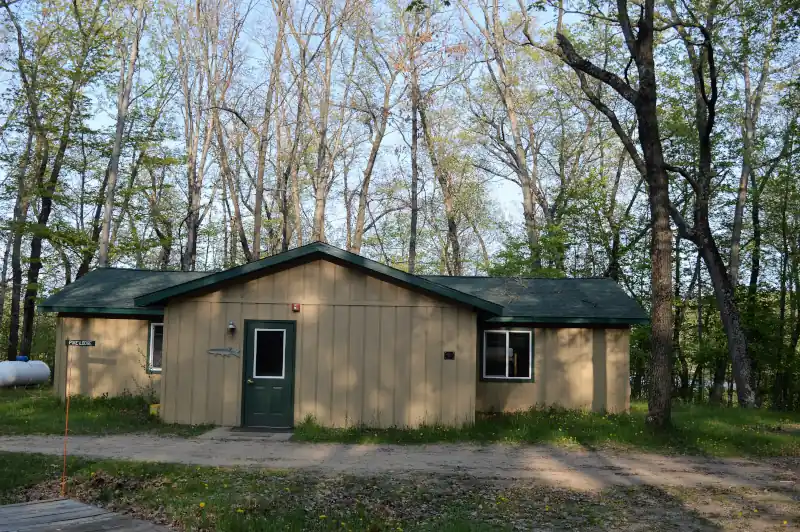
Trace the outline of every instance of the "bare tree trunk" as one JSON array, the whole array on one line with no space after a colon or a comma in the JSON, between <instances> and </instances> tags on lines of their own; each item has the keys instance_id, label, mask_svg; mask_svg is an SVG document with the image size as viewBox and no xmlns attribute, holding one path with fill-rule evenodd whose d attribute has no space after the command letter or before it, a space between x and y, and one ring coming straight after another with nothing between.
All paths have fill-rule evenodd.
<instances>
[{"instance_id":1,"label":"bare tree trunk","mask_svg":"<svg viewBox=\"0 0 800 532\"><path fill-rule=\"evenodd\" d=\"M671 407L671 371L673 310L672 305L672 231L670 225L670 201L668 189L669 180L666 172L657 111L657 90L654 55L654 19L655 5L653 0L646 0L643 5L635 34L628 15L628 3L624 0L618 0L618 18L628 51L636 65L639 77L636 91L622 79L586 60L577 53L569 39L560 33L556 35L559 56L578 73L581 86L593 105L607 117L647 182L652 230L650 255L652 304L651 315L651 358L650 363L651 385L649 397L647 422L654 427L664 427L670 425ZM638 123L639 141L642 151L641 158L615 115L587 86L585 74L608 85L635 107ZM534 42L526 26L524 30L529 42Z\"/></svg>"},{"instance_id":2,"label":"bare tree trunk","mask_svg":"<svg viewBox=\"0 0 800 532\"><path fill-rule=\"evenodd\" d=\"M747 341L741 321L735 297L734 289L721 258L706 221L695 225L699 240L698 245L709 273L728 342L728 350L732 363L732 368L736 383L740 406L745 407L755 406L755 396L751 382L751 362L747 350Z\"/></svg>"},{"instance_id":3,"label":"bare tree trunk","mask_svg":"<svg viewBox=\"0 0 800 532\"><path fill-rule=\"evenodd\" d=\"M41 194L41 203L36 222L36 229L31 240L28 273L23 305L23 316L20 349L21 354L29 355L31 350L37 297L39 290L39 275L42 265L41 261L43 242L46 236L46 231L53 205L53 199L72 132L72 123L76 106L76 100L86 81L84 69L97 35L95 25L99 15L99 2L95 7L89 20L82 21L91 31L82 35L84 40L81 47L81 53L74 67L70 87L66 94L58 145L47 180L45 181L49 159L49 142L43 125L37 121L36 128L43 146L36 175L35 183ZM29 99L29 103L33 116L37 111L37 104ZM76 17L81 17L77 7L73 6Z\"/></svg>"},{"instance_id":4,"label":"bare tree trunk","mask_svg":"<svg viewBox=\"0 0 800 532\"><path fill-rule=\"evenodd\" d=\"M753 236L752 240L751 263L751 268L748 289L748 304L751 310L755 308L755 301L758 288L761 266L762 235L760 214L761 208L761 200L759 188L753 182L752 195L751 216Z\"/></svg>"},{"instance_id":5,"label":"bare tree trunk","mask_svg":"<svg viewBox=\"0 0 800 532\"><path fill-rule=\"evenodd\" d=\"M785 398L783 392L783 385L786 370L784 353L786 341L786 327L787 293L788 261L789 252L787 235L788 229L786 217L786 199L788 194L784 193L781 212L782 216L781 224L782 228L782 247L780 271L779 314L779 329L778 333L779 343L777 347L777 359L775 365L776 369L774 378L772 394L772 407L778 409L783 409L785 406Z\"/></svg>"},{"instance_id":6,"label":"bare tree trunk","mask_svg":"<svg viewBox=\"0 0 800 532\"><path fill-rule=\"evenodd\" d=\"M162 166L159 178L153 170L149 172L151 179L152 193L147 196L150 209L150 217L152 221L154 231L159 240L160 248L158 262L160 271L169 269L173 241L172 226L172 221L161 214L158 204L164 184L166 173L166 168Z\"/></svg>"},{"instance_id":7,"label":"bare tree trunk","mask_svg":"<svg viewBox=\"0 0 800 532\"><path fill-rule=\"evenodd\" d=\"M777 26L777 19L779 11L778 7L773 5L770 32L762 61L760 77L754 89L752 85L748 47L743 48L741 62L744 85L744 97L745 107L742 126L742 161L739 185L734 214L729 265L729 273L732 285L736 288L739 280L740 256L742 223L747 196L748 183L752 178L754 149L756 141L756 131L763 95L770 72L771 59L775 48L772 43Z\"/></svg>"},{"instance_id":8,"label":"bare tree trunk","mask_svg":"<svg viewBox=\"0 0 800 532\"><path fill-rule=\"evenodd\" d=\"M689 392L689 369L688 362L682 349L680 342L680 332L683 322L685 302L685 298L681 297L680 289L681 283L680 277L681 269L680 238L675 238L675 275L674 288L676 304L673 331L673 347L675 355L679 363L679 395L683 400L688 400ZM687 297L692 288L691 286L687 291Z\"/></svg>"},{"instance_id":9,"label":"bare tree trunk","mask_svg":"<svg viewBox=\"0 0 800 532\"><path fill-rule=\"evenodd\" d=\"M114 203L114 198L122 146L123 137L138 56L140 42L146 21L147 15L144 2L140 0L137 7L137 16L135 29L127 63L121 58L118 88L116 126L109 167L102 228L100 236L98 266L103 268L108 266L108 255L110 244L110 232Z\"/></svg>"},{"instance_id":10,"label":"bare tree trunk","mask_svg":"<svg viewBox=\"0 0 800 532\"><path fill-rule=\"evenodd\" d=\"M319 115L320 119L316 166L312 177L312 181L315 195L315 206L312 230L312 239L316 241L325 241L325 210L327 202L328 181L330 177L327 173L329 152L328 131L331 97L332 72L334 57L331 31L333 2L329 0L324 0L325 19L323 40L324 58L324 65L322 75L322 96L319 103Z\"/></svg>"},{"instance_id":11,"label":"bare tree trunk","mask_svg":"<svg viewBox=\"0 0 800 532\"><path fill-rule=\"evenodd\" d=\"M171 223L167 222L162 230L156 229L156 233L159 238L161 248L159 254L159 270L168 270L170 263L173 238L172 231L172 227Z\"/></svg>"},{"instance_id":12,"label":"bare tree trunk","mask_svg":"<svg viewBox=\"0 0 800 532\"><path fill-rule=\"evenodd\" d=\"M709 224L709 203L711 194L712 180L714 176L712 134L716 119L718 94L718 74L712 39L717 8L717 0L712 0L704 17L703 33L704 41L698 44L686 31L684 27L675 27L683 42L692 70L695 91L695 125L698 141L698 159L696 177L692 177L688 171L671 167L691 182L694 193L694 226L689 228L680 213L673 209L672 214L679 231L684 237L694 242L700 251L710 275L727 340L740 406L745 407L755 406L756 400L751 381L751 362L736 300L735 289L724 263ZM668 0L667 4L675 19L679 19L673 0Z\"/></svg>"},{"instance_id":13,"label":"bare tree trunk","mask_svg":"<svg viewBox=\"0 0 800 532\"><path fill-rule=\"evenodd\" d=\"M784 179L780 205L781 247L779 282L780 286L779 297L779 322L777 354L777 359L775 363L775 373L772 394L772 407L778 409L786 408L787 399L784 394L784 389L783 385L790 367L785 364L785 359L787 308L787 293L789 285L789 260L790 256L789 239L789 228L787 212L790 193L788 179Z\"/></svg>"},{"instance_id":14,"label":"bare tree trunk","mask_svg":"<svg viewBox=\"0 0 800 532\"><path fill-rule=\"evenodd\" d=\"M473 218L467 214L464 214L473 231L478 241L479 247L481 251L481 255L483 260L483 268L485 272L490 264L490 256L484 239L480 232L478 227Z\"/></svg>"},{"instance_id":15,"label":"bare tree trunk","mask_svg":"<svg viewBox=\"0 0 800 532\"><path fill-rule=\"evenodd\" d=\"M303 245L303 238L302 215L301 205L300 182L297 167L296 165L291 173L292 205L293 222L290 227L288 220L289 210L289 199L284 195L282 202L283 211L287 219L285 229L284 242L287 250L291 236L291 231L293 230L298 248ZM284 180L284 189L289 186L289 179Z\"/></svg>"},{"instance_id":16,"label":"bare tree trunk","mask_svg":"<svg viewBox=\"0 0 800 532\"><path fill-rule=\"evenodd\" d=\"M376 125L376 130L373 137L359 192L359 201L356 216L356 221L353 236L352 244L349 249L354 253L360 253L363 240L366 215L366 211L371 178L383 138L384 138L390 110L389 106L392 85L387 85L384 92L383 105L378 123Z\"/></svg>"},{"instance_id":17,"label":"bare tree trunk","mask_svg":"<svg viewBox=\"0 0 800 532\"><path fill-rule=\"evenodd\" d=\"M297 246L302 245L302 230L301 223L299 179L298 171L299 167L298 152L302 133L305 95L306 73L305 56L301 60L301 70L298 85L298 98L296 112L296 122L292 144L286 168L284 170L281 191L282 237L281 249L286 252L289 248L291 235L291 228L289 220L289 206L288 191L289 183L292 183L292 196L294 211L294 227L297 237Z\"/></svg>"},{"instance_id":18,"label":"bare tree trunk","mask_svg":"<svg viewBox=\"0 0 800 532\"><path fill-rule=\"evenodd\" d=\"M21 158L17 176L17 188L11 228L11 251L12 285L10 307L10 314L9 335L7 351L8 360L15 360L18 353L19 344L20 310L22 287L22 272L21 247L29 204L29 200L26 196L26 179L31 158L33 139L33 127L29 125L25 149Z\"/></svg>"},{"instance_id":19,"label":"bare tree trunk","mask_svg":"<svg viewBox=\"0 0 800 532\"><path fill-rule=\"evenodd\" d=\"M236 184L235 183L236 179L231 168L230 168L223 130L219 118L219 114L215 107L212 115L212 119L217 139L218 157L222 170L223 189L227 186L230 199L233 205L233 222L235 227L235 231L239 239L246 262L251 262L255 260L248 243L247 237L243 225Z\"/></svg>"},{"instance_id":20,"label":"bare tree trunk","mask_svg":"<svg viewBox=\"0 0 800 532\"><path fill-rule=\"evenodd\" d=\"M87 44L84 50L83 60L77 67L78 74L74 78L67 97L65 115L60 134L59 145L53 160L52 166L48 180L44 181L48 160L46 147L43 153L37 175L36 183L41 190L41 204L37 220L38 231L34 233L31 243L27 281L23 305L22 335L20 345L20 352L29 356L32 342L36 300L39 288L38 281L42 265L41 258L43 242L47 225L52 211L53 199L71 134L72 119L75 108L75 101L83 76L83 66L89 52Z\"/></svg>"},{"instance_id":21,"label":"bare tree trunk","mask_svg":"<svg viewBox=\"0 0 800 532\"><path fill-rule=\"evenodd\" d=\"M441 166L427 119L425 106L420 103L419 108L420 125L422 129L433 171L442 191L446 219L448 228L447 233L448 246L450 250L450 258L447 262L447 268L450 275L461 276L463 267L461 253L454 200L454 193L448 171Z\"/></svg>"},{"instance_id":22,"label":"bare tree trunk","mask_svg":"<svg viewBox=\"0 0 800 532\"><path fill-rule=\"evenodd\" d=\"M640 87L644 86L652 97L641 103L637 113L639 117L639 135L648 174L650 213L653 223L651 247L651 286L653 304L651 314L651 340L652 350L650 366L651 386L648 402L648 423L659 428L670 425L671 409L671 368L672 342L671 331L673 320L671 297L671 268L672 232L669 220L669 207L668 180L663 168L663 157L657 120L655 79L654 75L640 81ZM652 39L648 51L647 64L653 66Z\"/></svg>"},{"instance_id":23,"label":"bare tree trunk","mask_svg":"<svg viewBox=\"0 0 800 532\"><path fill-rule=\"evenodd\" d=\"M537 136L532 126L528 123L528 143L527 154L523 139L523 127L518 112L520 104L514 90L515 85L519 83L515 75L509 73L506 56L506 47L510 44L503 25L500 0L491 0L479 4L483 17L482 21L472 13L475 8L466 2L461 3L463 10L476 27L480 29L480 37L472 39L481 46L488 45L485 52L484 61L490 79L508 120L508 125L502 124L493 116L478 116L496 132L491 139L505 155L502 159L503 163L509 167L516 177L513 181L520 186L522 193L522 204L525 229L534 269L539 270L542 266L539 238L539 229L536 218L536 205L545 203L539 187L538 176L538 149ZM506 140L506 127L510 131L512 142ZM563 4L559 9L559 17L563 14ZM559 18L558 30L560 34L561 23ZM528 163L528 155L531 159L531 164Z\"/></svg>"},{"instance_id":24,"label":"bare tree trunk","mask_svg":"<svg viewBox=\"0 0 800 532\"><path fill-rule=\"evenodd\" d=\"M205 167L205 162L210 145L212 135L211 126L212 126L210 118L205 129L203 146L199 162L196 158L196 153L189 153L190 166L187 178L187 186L189 193L188 211L186 216L187 238L186 246L181 257L181 271L191 271L195 269L197 253L197 244L202 217L201 212L201 201ZM197 141L193 145L197 148Z\"/></svg>"},{"instance_id":25,"label":"bare tree trunk","mask_svg":"<svg viewBox=\"0 0 800 532\"><path fill-rule=\"evenodd\" d=\"M415 60L412 56L411 89L411 184L410 188L411 212L408 259L408 267L409 273L414 274L416 270L417 241L419 208L418 201L418 188L419 178L418 159L419 155L418 144L419 131L418 120L420 101L420 91L418 83L418 74L416 68Z\"/></svg>"},{"instance_id":26,"label":"bare tree trunk","mask_svg":"<svg viewBox=\"0 0 800 532\"><path fill-rule=\"evenodd\" d=\"M713 404L721 405L723 400L726 375L729 362L728 358L725 356L720 356L717 360L715 365L711 393L709 397L709 402Z\"/></svg>"},{"instance_id":27,"label":"bare tree trunk","mask_svg":"<svg viewBox=\"0 0 800 532\"><path fill-rule=\"evenodd\" d=\"M7 276L10 253L13 243L13 230L8 230L5 248L3 256L2 271L0 274L0 328L5 317L5 306L8 284L8 280Z\"/></svg>"},{"instance_id":28,"label":"bare tree trunk","mask_svg":"<svg viewBox=\"0 0 800 532\"><path fill-rule=\"evenodd\" d=\"M198 145L198 138L187 139L187 143L189 150L187 164L187 182L188 202L185 223L187 230L187 238L186 245L181 254L181 271L190 271L194 270L200 211L200 202L201 186L197 183L197 179L196 175L197 171L196 152ZM190 127L194 128L195 134L199 133L199 128Z\"/></svg>"},{"instance_id":29,"label":"bare tree trunk","mask_svg":"<svg viewBox=\"0 0 800 532\"><path fill-rule=\"evenodd\" d=\"M695 267L696 271L697 279L697 327L698 349L702 350L704 345L704 329L703 322L704 318L703 307L703 283L701 266L701 262L698 260ZM703 371L701 368L700 375L700 400L702 403L703 397L703 389L704 385L703 380Z\"/></svg>"},{"instance_id":30,"label":"bare tree trunk","mask_svg":"<svg viewBox=\"0 0 800 532\"><path fill-rule=\"evenodd\" d=\"M733 387L734 376L733 373L734 373L732 367L731 370L728 374L728 391L727 389L728 395L728 407L732 407Z\"/></svg>"},{"instance_id":31,"label":"bare tree trunk","mask_svg":"<svg viewBox=\"0 0 800 532\"><path fill-rule=\"evenodd\" d=\"M178 52L176 66L178 68L183 101L184 134L187 157L186 168L187 191L188 199L185 219L181 222L186 226L186 243L182 251L180 263L182 271L193 271L196 265L198 236L204 213L201 213L201 203L207 157L213 135L212 120L206 116L206 112L213 104L210 96L217 88L206 85L210 63L209 52L214 54L214 64L219 68L218 63L223 60L217 54L219 46L228 40L219 36L218 27L211 28L212 24L220 22L207 10L211 7L197 0L191 8L191 13L177 11L174 15L173 25ZM200 137L204 140L200 149Z\"/></svg>"},{"instance_id":32,"label":"bare tree trunk","mask_svg":"<svg viewBox=\"0 0 800 532\"><path fill-rule=\"evenodd\" d=\"M63 247L64 246L57 246L57 251L61 259L62 265L64 269L65 281L65 286L66 286L72 283L72 265L70 260L68 256Z\"/></svg>"},{"instance_id":33,"label":"bare tree trunk","mask_svg":"<svg viewBox=\"0 0 800 532\"><path fill-rule=\"evenodd\" d=\"M266 167L266 160L274 94L278 83L283 52L285 44L286 9L287 3L283 0L276 0L273 4L273 8L278 19L278 27L269 80L265 101L264 112L260 129L257 160L255 193L253 247L252 260L258 260L261 255L261 245L262 209L264 189L264 178Z\"/></svg>"},{"instance_id":34,"label":"bare tree trunk","mask_svg":"<svg viewBox=\"0 0 800 532\"><path fill-rule=\"evenodd\" d=\"M91 231L89 243L82 251L81 256L81 261L77 269L76 278L79 279L88 272L99 240L102 226L101 220L103 209L105 193L108 182L109 170L108 165L103 176L100 188L94 202L95 208L91 224ZM86 146L84 135L81 133L81 153L82 159L81 174L82 178L81 185L82 196L81 201L83 201L83 192L85 189L85 174L88 169L89 164L86 152Z\"/></svg>"},{"instance_id":35,"label":"bare tree trunk","mask_svg":"<svg viewBox=\"0 0 800 532\"><path fill-rule=\"evenodd\" d=\"M790 343L787 350L787 354L786 367L795 367L796 361L798 344L800 343L800 305L797 298L800 297L800 253L796 250L800 249L800 236L795 236L793 244L795 251L792 255L790 281L790 292L791 296L790 305L791 334ZM786 399L786 406L787 410L791 410L796 407L793 386L794 377L792 371L787 371L782 385Z\"/></svg>"}]
</instances>

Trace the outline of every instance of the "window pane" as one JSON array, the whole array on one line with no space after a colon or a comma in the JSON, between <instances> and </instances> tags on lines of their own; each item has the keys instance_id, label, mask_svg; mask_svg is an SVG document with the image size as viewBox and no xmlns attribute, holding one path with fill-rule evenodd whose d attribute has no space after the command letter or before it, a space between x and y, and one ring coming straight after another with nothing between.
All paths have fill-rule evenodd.
<instances>
[{"instance_id":1,"label":"window pane","mask_svg":"<svg viewBox=\"0 0 800 532\"><path fill-rule=\"evenodd\" d=\"M151 330L152 338L152 350L150 360L151 369L161 369L162 365L163 347L163 325L152 325L152 332Z\"/></svg>"},{"instance_id":2,"label":"window pane","mask_svg":"<svg viewBox=\"0 0 800 532\"><path fill-rule=\"evenodd\" d=\"M485 350L484 354L485 360L485 376L498 377L505 377L506 355L506 334L503 332L485 332Z\"/></svg>"},{"instance_id":3,"label":"window pane","mask_svg":"<svg viewBox=\"0 0 800 532\"><path fill-rule=\"evenodd\" d=\"M509 347L511 352L508 361L508 377L530 378L531 360L531 349L530 334L526 332L509 332Z\"/></svg>"},{"instance_id":4,"label":"window pane","mask_svg":"<svg viewBox=\"0 0 800 532\"><path fill-rule=\"evenodd\" d=\"M283 351L284 347L284 331L280 330L257 330L255 333L255 352L254 377L282 377L283 373L284 355Z\"/></svg>"}]
</instances>

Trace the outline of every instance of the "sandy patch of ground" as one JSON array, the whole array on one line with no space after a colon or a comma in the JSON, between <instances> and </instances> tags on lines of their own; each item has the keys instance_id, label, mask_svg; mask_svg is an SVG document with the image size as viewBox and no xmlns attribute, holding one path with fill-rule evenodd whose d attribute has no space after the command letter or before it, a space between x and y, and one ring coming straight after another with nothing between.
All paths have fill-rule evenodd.
<instances>
[{"instance_id":1,"label":"sandy patch of ground","mask_svg":"<svg viewBox=\"0 0 800 532\"><path fill-rule=\"evenodd\" d=\"M369 476L387 473L417 473L456 474L484 478L533 480L541 484L586 491L598 490L614 486L652 486L686 488L701 487L796 490L800 469L798 459L763 460L741 459L720 459L627 452L571 450L548 446L443 444L412 446L388 445L308 444L255 438L238 440L186 439L149 435L116 435L112 436L75 436L69 438L68 451L73 455L100 458L216 466L253 466L266 468L301 470ZM62 454L63 438L55 436L0 436L0 451Z\"/></svg>"}]
</instances>

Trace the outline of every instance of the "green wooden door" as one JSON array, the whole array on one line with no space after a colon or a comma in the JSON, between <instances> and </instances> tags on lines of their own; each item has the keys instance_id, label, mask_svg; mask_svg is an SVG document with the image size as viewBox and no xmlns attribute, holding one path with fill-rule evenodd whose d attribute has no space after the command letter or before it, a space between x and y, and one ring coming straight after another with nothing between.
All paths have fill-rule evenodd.
<instances>
[{"instance_id":1,"label":"green wooden door","mask_svg":"<svg viewBox=\"0 0 800 532\"><path fill-rule=\"evenodd\" d=\"M287 428L293 427L293 396L296 322L290 321L267 321L245 320L244 370L242 426L249 427Z\"/></svg>"}]
</instances>

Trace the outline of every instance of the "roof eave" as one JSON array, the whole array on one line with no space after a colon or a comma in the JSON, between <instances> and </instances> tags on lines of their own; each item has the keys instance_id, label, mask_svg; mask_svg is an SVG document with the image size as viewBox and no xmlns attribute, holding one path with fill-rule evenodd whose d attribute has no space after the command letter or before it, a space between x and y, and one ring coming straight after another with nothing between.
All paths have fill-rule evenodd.
<instances>
[{"instance_id":1,"label":"roof eave","mask_svg":"<svg viewBox=\"0 0 800 532\"><path fill-rule=\"evenodd\" d=\"M597 325L643 325L649 323L649 318L635 317L579 317L529 316L497 316L484 320L489 323L505 323L516 324L527 323L556 324Z\"/></svg>"},{"instance_id":2,"label":"roof eave","mask_svg":"<svg viewBox=\"0 0 800 532\"><path fill-rule=\"evenodd\" d=\"M130 308L108 307L81 307L77 306L39 305L38 310L44 313L63 313L105 315L125 315L140 316L145 315L160 316L164 316L164 310L159 308L148 308L142 307Z\"/></svg>"}]
</instances>

